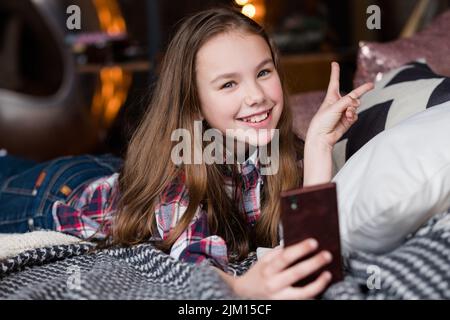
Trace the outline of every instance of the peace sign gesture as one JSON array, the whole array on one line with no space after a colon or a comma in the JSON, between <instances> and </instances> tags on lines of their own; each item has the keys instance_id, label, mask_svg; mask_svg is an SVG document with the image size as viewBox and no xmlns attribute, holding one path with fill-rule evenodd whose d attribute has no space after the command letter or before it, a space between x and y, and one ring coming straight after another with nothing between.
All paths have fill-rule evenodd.
<instances>
[{"instance_id":1,"label":"peace sign gesture","mask_svg":"<svg viewBox=\"0 0 450 320\"><path fill-rule=\"evenodd\" d=\"M338 63L332 61L330 80L328 87L326 96L322 104L313 118L308 129L307 137L312 137L325 143L325 145L331 149L334 145L351 126L356 122L358 117L356 111L360 104L359 97L373 88L373 83L366 83L355 89L343 97L340 95L339 84L339 75L340 71Z\"/></svg>"}]
</instances>

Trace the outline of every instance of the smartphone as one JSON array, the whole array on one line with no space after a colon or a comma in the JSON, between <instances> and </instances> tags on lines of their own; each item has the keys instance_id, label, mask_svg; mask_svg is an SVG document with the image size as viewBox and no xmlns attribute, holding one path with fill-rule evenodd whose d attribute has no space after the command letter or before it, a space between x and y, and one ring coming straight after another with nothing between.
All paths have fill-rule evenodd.
<instances>
[{"instance_id":1,"label":"smartphone","mask_svg":"<svg viewBox=\"0 0 450 320\"><path fill-rule=\"evenodd\" d=\"M332 182L329 183L321 184L299 188L287 191L281 192L281 219L283 230L284 246L286 247L310 238L314 238L318 241L319 245L318 249L313 253L299 259L295 264L306 259L310 258L322 250L327 250L333 255L333 261L316 272L294 284L294 286L304 286L313 281L324 271L329 271L332 275L332 279L329 285L344 280L341 252L336 184Z\"/></svg>"}]
</instances>

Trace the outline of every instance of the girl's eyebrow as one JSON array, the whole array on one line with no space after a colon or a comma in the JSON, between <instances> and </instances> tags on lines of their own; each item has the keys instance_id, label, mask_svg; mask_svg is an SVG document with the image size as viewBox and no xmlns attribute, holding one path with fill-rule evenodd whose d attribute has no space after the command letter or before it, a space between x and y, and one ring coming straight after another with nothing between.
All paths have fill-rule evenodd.
<instances>
[{"instance_id":1,"label":"girl's eyebrow","mask_svg":"<svg viewBox=\"0 0 450 320\"><path fill-rule=\"evenodd\" d=\"M237 73L227 73L218 76L210 82L212 84L217 81L223 78L229 78L234 77L238 75ZM267 58L258 64L256 68L257 69L261 68L261 67L270 62L274 62L272 60L272 58Z\"/></svg>"}]
</instances>

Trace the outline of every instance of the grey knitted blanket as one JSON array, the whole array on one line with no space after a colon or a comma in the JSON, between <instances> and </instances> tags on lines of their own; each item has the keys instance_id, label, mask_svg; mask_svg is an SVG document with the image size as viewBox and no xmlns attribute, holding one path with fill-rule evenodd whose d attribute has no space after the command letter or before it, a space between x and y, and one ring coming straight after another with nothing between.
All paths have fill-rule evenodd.
<instances>
[{"instance_id":1,"label":"grey knitted blanket","mask_svg":"<svg viewBox=\"0 0 450 320\"><path fill-rule=\"evenodd\" d=\"M110 249L89 253L92 244L71 244L30 250L0 262L0 299L238 299L212 268L206 265L197 266L176 260L147 244L143 244L130 248L122 248ZM431 220L420 230L394 251L380 256L363 253L354 253L346 259L346 278L328 289L323 296L324 299L450 299L450 228L436 228L436 223L450 214L444 214ZM244 273L256 260L256 254L251 254L244 262L230 266L238 275Z\"/></svg>"},{"instance_id":2,"label":"grey knitted blanket","mask_svg":"<svg viewBox=\"0 0 450 320\"><path fill-rule=\"evenodd\" d=\"M130 248L107 249L89 254L90 244L71 244L30 250L0 263L0 299L233 299L237 298L212 268L205 265L198 266L178 261L147 244L143 244Z\"/></svg>"}]
</instances>

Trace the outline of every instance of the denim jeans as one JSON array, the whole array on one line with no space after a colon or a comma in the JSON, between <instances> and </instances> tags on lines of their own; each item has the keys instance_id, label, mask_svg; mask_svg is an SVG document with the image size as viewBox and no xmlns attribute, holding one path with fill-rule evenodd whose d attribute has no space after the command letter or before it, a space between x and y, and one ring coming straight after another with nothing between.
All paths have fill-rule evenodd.
<instances>
[{"instance_id":1,"label":"denim jeans","mask_svg":"<svg viewBox=\"0 0 450 320\"><path fill-rule=\"evenodd\" d=\"M85 184L103 176L110 175L120 170L123 160L110 154L98 155L85 155L61 157L45 162L36 162L9 155L0 157L0 233L22 233L40 229L54 230L55 226L52 214L52 206L55 201L69 201Z\"/></svg>"}]
</instances>

